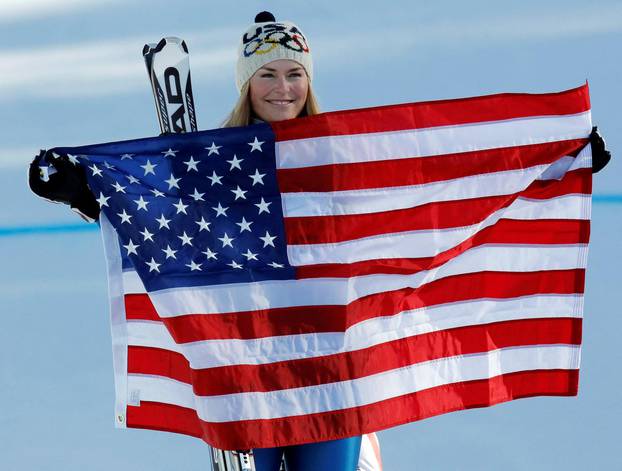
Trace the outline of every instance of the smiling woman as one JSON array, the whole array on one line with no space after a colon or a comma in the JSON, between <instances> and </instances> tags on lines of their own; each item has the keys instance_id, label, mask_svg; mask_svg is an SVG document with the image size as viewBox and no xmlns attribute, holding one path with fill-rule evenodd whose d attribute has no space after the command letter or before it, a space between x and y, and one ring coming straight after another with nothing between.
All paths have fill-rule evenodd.
<instances>
[{"instance_id":1,"label":"smiling woman","mask_svg":"<svg viewBox=\"0 0 622 471\"><path fill-rule=\"evenodd\" d=\"M239 48L236 76L240 96L224 127L245 126L259 121L272 122L320 113L311 86L313 72L311 54L306 37L296 25L290 22L277 22L270 12L260 12L254 22L243 35ZM274 448L257 448L253 451L256 471L278 471L284 456L289 471L305 471L331 469L337 471L354 471L359 461L362 437L356 436L341 439Z\"/></svg>"},{"instance_id":2,"label":"smiling woman","mask_svg":"<svg viewBox=\"0 0 622 471\"><path fill-rule=\"evenodd\" d=\"M299 116L307 100L309 85L308 79L303 67L299 65L293 60L281 59L272 62L260 68L250 79L250 97L252 109L259 118L269 122L295 118Z\"/></svg>"}]
</instances>

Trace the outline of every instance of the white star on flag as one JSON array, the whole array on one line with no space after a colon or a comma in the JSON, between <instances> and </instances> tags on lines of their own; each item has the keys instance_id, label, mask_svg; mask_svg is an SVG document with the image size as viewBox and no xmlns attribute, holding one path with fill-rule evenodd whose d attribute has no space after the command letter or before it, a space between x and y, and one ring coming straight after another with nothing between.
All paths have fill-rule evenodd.
<instances>
[{"instance_id":1,"label":"white star on flag","mask_svg":"<svg viewBox=\"0 0 622 471\"><path fill-rule=\"evenodd\" d=\"M108 205L107 201L111 198L103 195L104 194L100 192L100 196L99 197L96 201L97 201L100 207L108 206Z\"/></svg>"},{"instance_id":2,"label":"white star on flag","mask_svg":"<svg viewBox=\"0 0 622 471\"><path fill-rule=\"evenodd\" d=\"M200 226L199 232L201 232L203 230L207 230L208 232L210 231L209 227L210 223L204 220L204 216L203 218L202 216L200 221L196 221L194 222Z\"/></svg>"},{"instance_id":3,"label":"white star on flag","mask_svg":"<svg viewBox=\"0 0 622 471\"><path fill-rule=\"evenodd\" d=\"M177 204L173 204L173 206L177 208L177 212L176 214L182 213L187 215L186 209L188 206L189 205L184 205L181 198L180 198L178 203Z\"/></svg>"},{"instance_id":4,"label":"white star on flag","mask_svg":"<svg viewBox=\"0 0 622 471\"><path fill-rule=\"evenodd\" d=\"M125 187L121 185L117 182L113 183L115 184L112 184L113 187L117 193L120 192L125 193Z\"/></svg>"},{"instance_id":5,"label":"white star on flag","mask_svg":"<svg viewBox=\"0 0 622 471\"><path fill-rule=\"evenodd\" d=\"M155 220L159 223L159 229L162 229L164 226L166 229L170 229L170 228L168 224L171 220L165 218L163 213L162 213L160 218Z\"/></svg>"},{"instance_id":6,"label":"white star on flag","mask_svg":"<svg viewBox=\"0 0 622 471\"><path fill-rule=\"evenodd\" d=\"M266 141L258 141L257 137L255 137L254 141L251 143L249 143L247 144L251 146L251 152L252 152L258 149L261 153L262 151L261 145Z\"/></svg>"},{"instance_id":7,"label":"white star on flag","mask_svg":"<svg viewBox=\"0 0 622 471\"><path fill-rule=\"evenodd\" d=\"M242 190L240 189L239 184L235 190L229 190L235 194L235 200L238 200L239 198L246 199L245 194L247 191Z\"/></svg>"},{"instance_id":8,"label":"white star on flag","mask_svg":"<svg viewBox=\"0 0 622 471\"><path fill-rule=\"evenodd\" d=\"M124 208L122 213L117 213L118 216L121 217L121 223L126 223L126 222L131 224L131 222L130 220L132 216L128 214L127 213L125 209Z\"/></svg>"},{"instance_id":9,"label":"white star on flag","mask_svg":"<svg viewBox=\"0 0 622 471\"><path fill-rule=\"evenodd\" d=\"M226 232L225 232L223 236L223 237L217 239L222 241L223 247L228 246L233 248L232 241L236 239L234 238L230 238Z\"/></svg>"},{"instance_id":10,"label":"white star on flag","mask_svg":"<svg viewBox=\"0 0 622 471\"><path fill-rule=\"evenodd\" d=\"M257 168L254 175L249 175L249 176L253 181L252 185L254 186L257 183L264 185L263 178L267 174L261 174L257 171L259 170Z\"/></svg>"},{"instance_id":11,"label":"white star on flag","mask_svg":"<svg viewBox=\"0 0 622 471\"><path fill-rule=\"evenodd\" d=\"M197 264L192 259L190 264L189 264L184 265L188 267L192 270L190 271L201 271L201 263Z\"/></svg>"},{"instance_id":12,"label":"white star on flag","mask_svg":"<svg viewBox=\"0 0 622 471\"><path fill-rule=\"evenodd\" d=\"M170 245L167 245L166 249L162 249L162 250L166 255L166 259L167 259L171 258L176 259L176 255L175 255L177 251L170 248Z\"/></svg>"},{"instance_id":13,"label":"white star on flag","mask_svg":"<svg viewBox=\"0 0 622 471\"><path fill-rule=\"evenodd\" d=\"M236 168L241 170L240 163L245 159L239 159L238 160L237 155L234 154L234 156L232 160L227 160L227 162L231 164L230 171Z\"/></svg>"},{"instance_id":14,"label":"white star on flag","mask_svg":"<svg viewBox=\"0 0 622 471\"><path fill-rule=\"evenodd\" d=\"M96 175L101 177L102 176L102 172L94 163L91 167L87 167L92 170L93 174L91 175L95 176Z\"/></svg>"},{"instance_id":15,"label":"white star on flag","mask_svg":"<svg viewBox=\"0 0 622 471\"><path fill-rule=\"evenodd\" d=\"M170 147L167 151L160 152L164 154L164 157L169 157L167 156L175 157L177 152L180 152L176 150L172 150Z\"/></svg>"},{"instance_id":16,"label":"white star on flag","mask_svg":"<svg viewBox=\"0 0 622 471\"><path fill-rule=\"evenodd\" d=\"M184 245L188 245L192 246L192 244L191 242L193 238L188 236L184 230L182 236L176 236L182 240L182 246Z\"/></svg>"},{"instance_id":17,"label":"white star on flag","mask_svg":"<svg viewBox=\"0 0 622 471\"><path fill-rule=\"evenodd\" d=\"M195 201L204 201L204 199L202 197L206 194L204 193L199 193L197 189L195 187L194 193L190 195Z\"/></svg>"},{"instance_id":18,"label":"white star on flag","mask_svg":"<svg viewBox=\"0 0 622 471\"><path fill-rule=\"evenodd\" d=\"M207 176L207 178L211 180L211 186L215 185L213 184L218 184L222 185L221 179L223 178L222 176L218 176L215 171L213 171L212 176Z\"/></svg>"},{"instance_id":19,"label":"white star on flag","mask_svg":"<svg viewBox=\"0 0 622 471\"><path fill-rule=\"evenodd\" d=\"M168 189L170 190L174 187L179 189L180 188L178 184L178 182L182 179L180 178L175 178L173 174L171 172L171 175L169 179L167 180L163 180L169 185Z\"/></svg>"},{"instance_id":20,"label":"white star on flag","mask_svg":"<svg viewBox=\"0 0 622 471\"><path fill-rule=\"evenodd\" d=\"M209 247L205 250L207 251L201 252L201 253L205 254L208 260L213 258L215 261L217 258L217 253L212 251Z\"/></svg>"},{"instance_id":21,"label":"white star on flag","mask_svg":"<svg viewBox=\"0 0 622 471\"><path fill-rule=\"evenodd\" d=\"M223 146L216 146L214 142L211 143L213 144L209 147L205 147L205 149L209 151L207 156L212 155L213 152L214 153L219 155L219 150L217 150Z\"/></svg>"},{"instance_id":22,"label":"white star on flag","mask_svg":"<svg viewBox=\"0 0 622 471\"><path fill-rule=\"evenodd\" d=\"M254 223L251 221L246 221L244 217L243 217L241 222L235 224L240 226L240 231L241 233L245 231L245 230L251 232L250 225Z\"/></svg>"},{"instance_id":23,"label":"white star on flag","mask_svg":"<svg viewBox=\"0 0 622 471\"><path fill-rule=\"evenodd\" d=\"M139 246L140 245L135 245L131 239L130 239L127 245L123 245L124 249L125 247L127 251L127 255L133 254L138 255L136 250Z\"/></svg>"},{"instance_id":24,"label":"white star on flag","mask_svg":"<svg viewBox=\"0 0 622 471\"><path fill-rule=\"evenodd\" d=\"M156 263L153 257L152 257L150 262L145 262L149 267L149 272L154 271L159 272L159 267L161 264Z\"/></svg>"},{"instance_id":25,"label":"white star on flag","mask_svg":"<svg viewBox=\"0 0 622 471\"><path fill-rule=\"evenodd\" d=\"M198 172L197 164L201 162L193 160L193 156L190 156L190 159L187 161L182 162L187 166L187 172L189 172L191 170L197 171Z\"/></svg>"},{"instance_id":26,"label":"white star on flag","mask_svg":"<svg viewBox=\"0 0 622 471\"><path fill-rule=\"evenodd\" d=\"M273 247L275 247L274 243L273 242L275 238L276 240L276 236L271 236L268 231L266 231L266 235L262 237L260 237L258 238L264 242L263 248L267 247L269 245Z\"/></svg>"},{"instance_id":27,"label":"white star on flag","mask_svg":"<svg viewBox=\"0 0 622 471\"><path fill-rule=\"evenodd\" d=\"M230 266L235 269L241 269L244 267L240 264L239 264L233 260L232 261L232 262L226 265Z\"/></svg>"},{"instance_id":28,"label":"white star on flag","mask_svg":"<svg viewBox=\"0 0 622 471\"><path fill-rule=\"evenodd\" d=\"M149 211L147 210L147 206L149 203L148 201L144 200L142 194L139 199L140 200L134 200L134 201L137 205L137 210L144 209L142 210Z\"/></svg>"},{"instance_id":29,"label":"white star on flag","mask_svg":"<svg viewBox=\"0 0 622 471\"><path fill-rule=\"evenodd\" d=\"M254 253L249 250L251 249L247 249L247 252L242 254L243 256L247 258L247 261L253 260L257 260L257 254Z\"/></svg>"},{"instance_id":30,"label":"white star on flag","mask_svg":"<svg viewBox=\"0 0 622 471\"><path fill-rule=\"evenodd\" d=\"M217 212L216 217L222 215L226 217L227 215L226 211L230 208L228 207L223 207L220 202L219 202L217 207L213 207L212 209L213 209Z\"/></svg>"},{"instance_id":31,"label":"white star on flag","mask_svg":"<svg viewBox=\"0 0 622 471\"><path fill-rule=\"evenodd\" d=\"M154 195L156 197L163 197L165 196L164 193L156 189L152 189L150 190Z\"/></svg>"},{"instance_id":32,"label":"white star on flag","mask_svg":"<svg viewBox=\"0 0 622 471\"><path fill-rule=\"evenodd\" d=\"M134 184L139 183L139 180L132 175L127 175L128 181L131 183L129 184Z\"/></svg>"},{"instance_id":33,"label":"white star on flag","mask_svg":"<svg viewBox=\"0 0 622 471\"><path fill-rule=\"evenodd\" d=\"M140 232L143 236L144 237L144 241L151 240L149 241L153 242L153 238L152 238L154 234L150 233L146 227L142 232Z\"/></svg>"},{"instance_id":34,"label":"white star on flag","mask_svg":"<svg viewBox=\"0 0 622 471\"><path fill-rule=\"evenodd\" d=\"M155 175L154 168L159 164L151 164L150 160L147 160L147 161L145 165L140 165L140 167L144 169L144 176L148 175L146 174L151 174Z\"/></svg>"},{"instance_id":35,"label":"white star on flag","mask_svg":"<svg viewBox=\"0 0 622 471\"><path fill-rule=\"evenodd\" d=\"M263 197L262 196L260 203L256 203L255 206L257 206L259 209L259 213L257 214L262 214L263 212L270 213L269 209L268 208L271 203L272 202L265 202Z\"/></svg>"}]
</instances>

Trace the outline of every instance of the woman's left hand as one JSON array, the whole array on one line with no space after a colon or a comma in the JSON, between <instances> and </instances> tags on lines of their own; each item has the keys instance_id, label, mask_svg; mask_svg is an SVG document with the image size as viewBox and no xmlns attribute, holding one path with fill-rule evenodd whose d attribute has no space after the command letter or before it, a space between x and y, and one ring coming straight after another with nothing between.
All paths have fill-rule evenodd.
<instances>
[{"instance_id":1,"label":"woman's left hand","mask_svg":"<svg viewBox=\"0 0 622 471\"><path fill-rule=\"evenodd\" d=\"M598 131L596 126L594 126L589 137L590 142L592 149L592 173L596 173L603 169L607 165L611 158L611 153L606 148L606 144L603 138Z\"/></svg>"}]
</instances>

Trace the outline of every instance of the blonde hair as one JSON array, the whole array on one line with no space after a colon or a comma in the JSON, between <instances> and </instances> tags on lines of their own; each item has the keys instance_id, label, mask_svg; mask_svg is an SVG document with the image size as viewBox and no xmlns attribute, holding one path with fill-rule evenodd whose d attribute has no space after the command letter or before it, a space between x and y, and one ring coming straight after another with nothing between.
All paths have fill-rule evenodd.
<instances>
[{"instance_id":1,"label":"blonde hair","mask_svg":"<svg viewBox=\"0 0 622 471\"><path fill-rule=\"evenodd\" d=\"M246 126L252 123L252 109L250 97L250 80L246 80L240 91L240 95L236 104L231 112L223 123L221 127L231 127ZM312 88L311 83L309 85L306 102L304 108L299 116L312 116L320 113L320 107Z\"/></svg>"}]
</instances>

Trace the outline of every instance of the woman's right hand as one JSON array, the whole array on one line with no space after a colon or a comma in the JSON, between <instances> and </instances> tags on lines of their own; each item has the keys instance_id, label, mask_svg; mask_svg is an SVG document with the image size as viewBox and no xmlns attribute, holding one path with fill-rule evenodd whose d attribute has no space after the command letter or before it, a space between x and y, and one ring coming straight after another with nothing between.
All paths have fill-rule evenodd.
<instances>
[{"instance_id":1,"label":"woman's right hand","mask_svg":"<svg viewBox=\"0 0 622 471\"><path fill-rule=\"evenodd\" d=\"M45 199L70 205L72 209L78 213L90 222L98 220L100 209L96 199L88 186L85 172L83 167L70 161L66 155L58 155L49 151L41 150L31 163L29 171L29 186L34 193ZM54 170L48 171L47 179L43 179L42 167L47 167Z\"/></svg>"}]
</instances>

